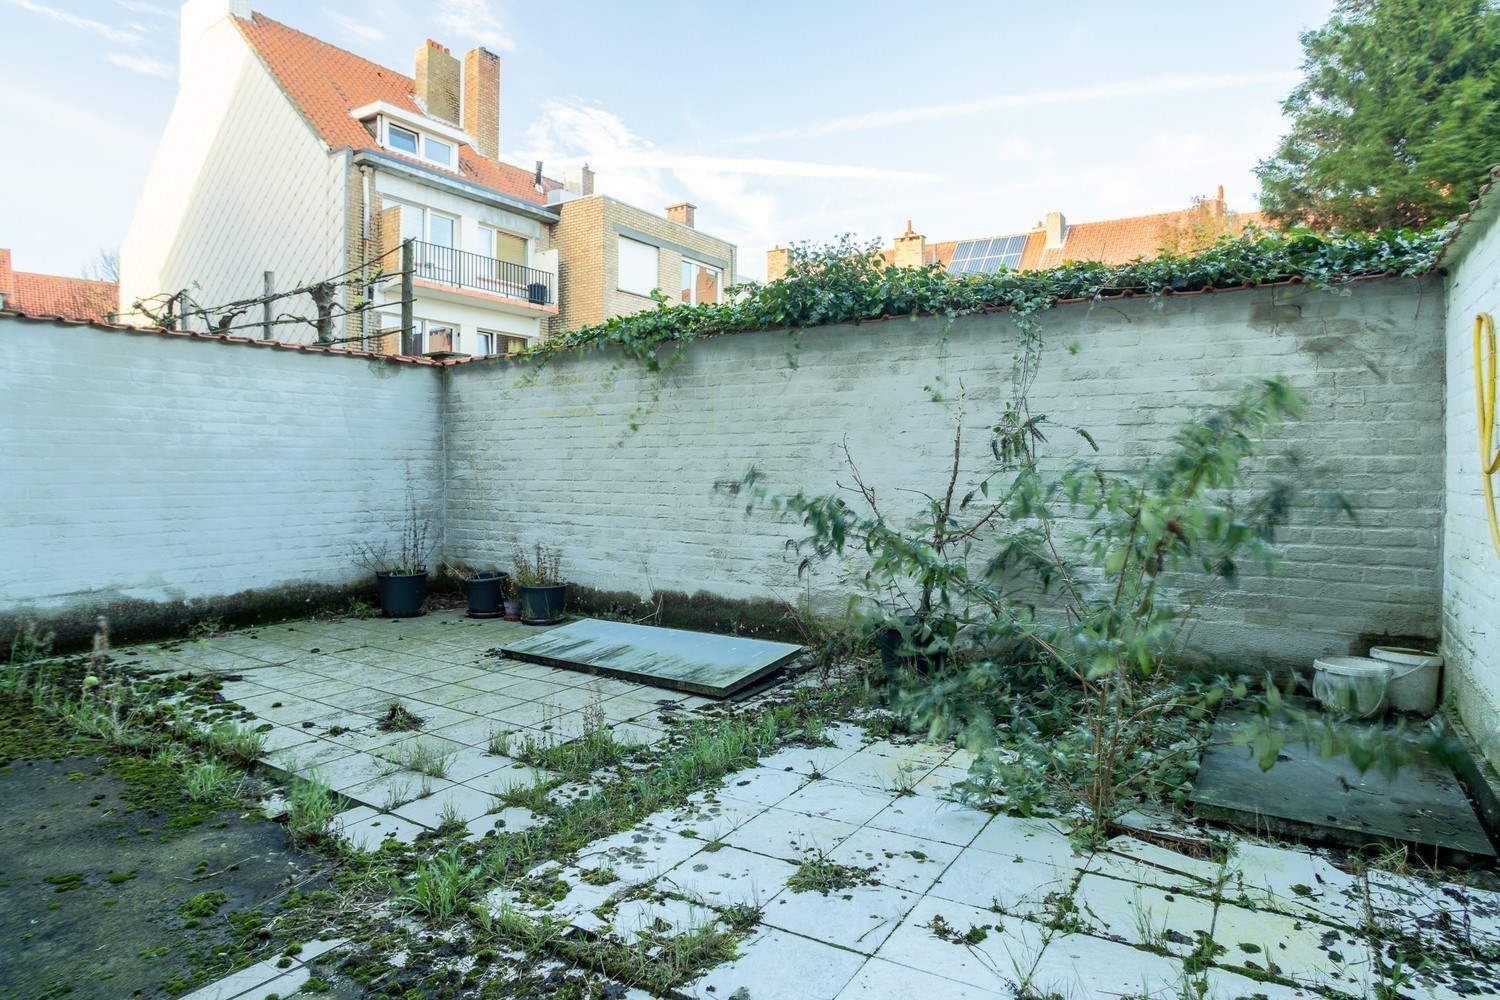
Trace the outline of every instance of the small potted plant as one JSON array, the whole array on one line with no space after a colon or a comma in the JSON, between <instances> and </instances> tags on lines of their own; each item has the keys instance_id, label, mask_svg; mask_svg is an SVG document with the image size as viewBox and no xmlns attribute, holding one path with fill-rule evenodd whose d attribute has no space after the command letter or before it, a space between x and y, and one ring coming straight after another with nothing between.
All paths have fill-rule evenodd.
<instances>
[{"instance_id":1,"label":"small potted plant","mask_svg":"<svg viewBox=\"0 0 1500 1000\"><path fill-rule=\"evenodd\" d=\"M408 485L408 500L400 527L398 554L392 559L385 548L377 549L368 545L360 547L365 559L375 569L379 604L384 615L393 618L415 617L421 614L427 593L428 581L427 559L432 547L429 522L416 503L413 489Z\"/></svg>"},{"instance_id":2,"label":"small potted plant","mask_svg":"<svg viewBox=\"0 0 1500 1000\"><path fill-rule=\"evenodd\" d=\"M534 625L551 624L563 619L566 587L561 574L561 551L538 542L529 550L517 542L514 547L512 579L518 591L521 622Z\"/></svg>"}]
</instances>

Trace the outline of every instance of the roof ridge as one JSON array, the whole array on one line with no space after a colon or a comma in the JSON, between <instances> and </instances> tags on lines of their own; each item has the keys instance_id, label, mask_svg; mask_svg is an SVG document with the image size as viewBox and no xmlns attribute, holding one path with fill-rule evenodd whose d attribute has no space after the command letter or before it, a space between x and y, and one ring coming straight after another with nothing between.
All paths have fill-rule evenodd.
<instances>
[{"instance_id":1,"label":"roof ridge","mask_svg":"<svg viewBox=\"0 0 1500 1000\"><path fill-rule=\"evenodd\" d=\"M264 21L305 38L319 45L359 60L401 79L409 81L415 86L414 77L361 55L353 50L344 48L257 11L252 11L250 19L231 15L231 20L238 22ZM245 35L247 41L254 45L253 39ZM244 31L240 29L243 36Z\"/></svg>"}]
</instances>

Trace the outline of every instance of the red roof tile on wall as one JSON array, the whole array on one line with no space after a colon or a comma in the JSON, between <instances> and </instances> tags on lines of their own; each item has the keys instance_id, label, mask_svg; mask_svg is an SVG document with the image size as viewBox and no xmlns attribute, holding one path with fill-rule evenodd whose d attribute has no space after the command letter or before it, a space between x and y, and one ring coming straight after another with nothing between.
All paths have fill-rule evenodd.
<instances>
[{"instance_id":1,"label":"red roof tile on wall","mask_svg":"<svg viewBox=\"0 0 1500 1000\"><path fill-rule=\"evenodd\" d=\"M287 95L330 148L347 148L400 156L379 146L364 125L349 114L350 110L381 100L423 119L431 118L415 103L413 79L256 13L249 19L232 18L236 25L278 81ZM535 189L533 172L488 160L466 143L459 147L459 172L441 170L516 199L545 205L548 191L562 187L560 182L544 177L542 193Z\"/></svg>"},{"instance_id":2,"label":"red roof tile on wall","mask_svg":"<svg viewBox=\"0 0 1500 1000\"><path fill-rule=\"evenodd\" d=\"M110 282L14 271L10 249L0 249L0 292L9 293L4 297L7 308L32 314L59 316L70 320L105 321L118 310L118 284Z\"/></svg>"}]
</instances>

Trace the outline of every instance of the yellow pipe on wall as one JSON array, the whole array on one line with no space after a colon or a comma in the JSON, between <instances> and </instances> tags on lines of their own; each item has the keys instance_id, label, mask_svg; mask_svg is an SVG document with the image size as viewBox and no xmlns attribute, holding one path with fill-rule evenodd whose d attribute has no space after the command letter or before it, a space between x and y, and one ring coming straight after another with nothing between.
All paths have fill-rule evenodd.
<instances>
[{"instance_id":1,"label":"yellow pipe on wall","mask_svg":"<svg viewBox=\"0 0 1500 1000\"><path fill-rule=\"evenodd\" d=\"M1492 545L1500 557L1500 519L1497 514L1494 478L1500 471L1500 450L1495 441L1496 415L1496 375L1497 371L1496 330L1493 317L1487 313L1478 313L1476 317L1474 327L1475 379L1479 429L1480 465Z\"/></svg>"}]
</instances>

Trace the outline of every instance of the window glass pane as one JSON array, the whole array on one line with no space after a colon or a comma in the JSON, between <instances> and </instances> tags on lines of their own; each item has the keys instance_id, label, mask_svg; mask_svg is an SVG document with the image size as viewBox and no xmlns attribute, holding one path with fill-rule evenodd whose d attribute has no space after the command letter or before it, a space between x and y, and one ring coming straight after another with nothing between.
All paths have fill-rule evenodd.
<instances>
[{"instance_id":1,"label":"window glass pane","mask_svg":"<svg viewBox=\"0 0 1500 1000\"><path fill-rule=\"evenodd\" d=\"M455 246L455 220L448 217L432 214L429 220L429 242L442 247L451 248Z\"/></svg>"},{"instance_id":2,"label":"window glass pane","mask_svg":"<svg viewBox=\"0 0 1500 1000\"><path fill-rule=\"evenodd\" d=\"M720 273L717 269L705 266L698 266L695 285L695 303L717 303L720 280Z\"/></svg>"},{"instance_id":3,"label":"window glass pane","mask_svg":"<svg viewBox=\"0 0 1500 1000\"><path fill-rule=\"evenodd\" d=\"M477 355L489 355L494 353L494 335L489 332L476 332L474 352Z\"/></svg>"},{"instance_id":4,"label":"window glass pane","mask_svg":"<svg viewBox=\"0 0 1500 1000\"><path fill-rule=\"evenodd\" d=\"M419 356L425 352L425 339L426 321L420 320L414 320L413 325L411 354L414 356Z\"/></svg>"},{"instance_id":5,"label":"window glass pane","mask_svg":"<svg viewBox=\"0 0 1500 1000\"><path fill-rule=\"evenodd\" d=\"M621 236L619 240L619 254L617 287L621 290L640 295L649 295L658 285L658 248Z\"/></svg>"},{"instance_id":6,"label":"window glass pane","mask_svg":"<svg viewBox=\"0 0 1500 1000\"><path fill-rule=\"evenodd\" d=\"M453 161L453 148L450 144L428 137L424 137L424 147L428 159L446 166L451 166Z\"/></svg>"},{"instance_id":7,"label":"window glass pane","mask_svg":"<svg viewBox=\"0 0 1500 1000\"><path fill-rule=\"evenodd\" d=\"M387 143L390 148L416 155L418 151L416 134L391 124L388 128L388 138Z\"/></svg>"},{"instance_id":8,"label":"window glass pane","mask_svg":"<svg viewBox=\"0 0 1500 1000\"><path fill-rule=\"evenodd\" d=\"M452 327L434 325L428 329L426 340L426 350L420 353L427 353L453 350L454 332Z\"/></svg>"},{"instance_id":9,"label":"window glass pane","mask_svg":"<svg viewBox=\"0 0 1500 1000\"><path fill-rule=\"evenodd\" d=\"M691 304L695 301L693 295L696 272L696 265L686 259L681 262L681 279L680 300L684 303Z\"/></svg>"},{"instance_id":10,"label":"window glass pane","mask_svg":"<svg viewBox=\"0 0 1500 1000\"><path fill-rule=\"evenodd\" d=\"M399 205L400 209L401 240L414 239L420 242L425 240L425 211L420 207L407 204L393 203L388 198L386 203Z\"/></svg>"}]
</instances>

